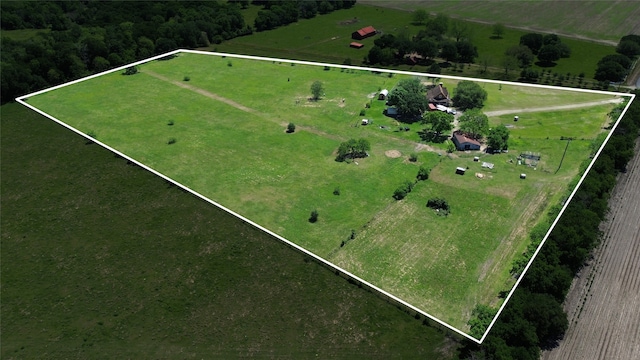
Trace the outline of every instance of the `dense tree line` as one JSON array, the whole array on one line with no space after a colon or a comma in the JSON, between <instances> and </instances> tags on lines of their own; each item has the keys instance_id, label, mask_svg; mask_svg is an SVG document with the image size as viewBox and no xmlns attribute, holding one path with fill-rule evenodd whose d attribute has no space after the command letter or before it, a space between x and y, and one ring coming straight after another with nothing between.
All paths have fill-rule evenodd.
<instances>
[{"instance_id":1,"label":"dense tree line","mask_svg":"<svg viewBox=\"0 0 640 360\"><path fill-rule=\"evenodd\" d=\"M2 38L1 70L2 76L2 104L18 96L43 88L175 49L179 47L192 47L205 46L238 36L251 33L252 29L246 25L237 5L212 2L103 2L99 1L83 2L1 2L1 26L3 30L26 29L47 29L26 41L15 41L8 38Z\"/></svg>"},{"instance_id":2,"label":"dense tree line","mask_svg":"<svg viewBox=\"0 0 640 360\"><path fill-rule=\"evenodd\" d=\"M573 278L584 264L593 248L598 244L601 236L599 225L605 219L610 192L615 184L616 175L621 171L625 171L627 162L632 158L636 139L639 135L640 127L640 102L635 101L630 107L622 120L552 232L518 288L493 327L482 346L468 345L460 357L468 358L483 354L485 358L498 359L539 359L541 348L550 348L562 337L568 326L566 315L563 311L562 305ZM474 318L470 323L475 334L481 334L488 323L486 314L496 310L482 307L475 310ZM560 208L556 207L549 213L549 218L555 218ZM620 112L620 107L610 114L613 122ZM543 233L545 229L541 228L536 233ZM636 90L635 94L640 96L640 91Z\"/></svg>"},{"instance_id":3,"label":"dense tree line","mask_svg":"<svg viewBox=\"0 0 640 360\"><path fill-rule=\"evenodd\" d=\"M407 62L406 54L415 54L419 56L408 58L418 63L432 63L435 57L443 58L448 62L473 63L478 55L477 49L469 40L470 30L463 22L451 21L446 15L440 14L434 17L421 20L414 19L414 23L425 23L425 28L421 30L411 38L405 34L401 33L397 35L385 34L374 41L374 45L370 50L365 60L370 64L379 64L385 66ZM439 72L433 69L429 69L433 72Z\"/></svg>"},{"instance_id":4,"label":"dense tree line","mask_svg":"<svg viewBox=\"0 0 640 360\"><path fill-rule=\"evenodd\" d=\"M336 10L350 8L356 3L356 0L322 0L318 1L308 0L255 0L251 2L255 5L262 5L263 9L258 12L254 25L257 31L263 31L296 22L299 18L306 19L314 18L317 14L326 14Z\"/></svg>"},{"instance_id":5,"label":"dense tree line","mask_svg":"<svg viewBox=\"0 0 640 360\"><path fill-rule=\"evenodd\" d=\"M596 80L603 81L617 82L622 81L631 69L633 61L640 53L640 35L627 35L622 37L617 46L616 49L617 54L606 55L598 62L594 77Z\"/></svg>"}]
</instances>

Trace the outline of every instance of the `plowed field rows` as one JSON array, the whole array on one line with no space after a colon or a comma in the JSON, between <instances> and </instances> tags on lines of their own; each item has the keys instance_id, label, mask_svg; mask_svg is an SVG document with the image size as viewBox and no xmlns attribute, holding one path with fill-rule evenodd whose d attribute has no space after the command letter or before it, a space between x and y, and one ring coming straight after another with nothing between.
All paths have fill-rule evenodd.
<instances>
[{"instance_id":1,"label":"plowed field rows","mask_svg":"<svg viewBox=\"0 0 640 360\"><path fill-rule=\"evenodd\" d=\"M557 348L543 354L543 359L549 360L572 359L640 359L640 152L640 138L636 144L636 155L629 164L628 173L620 175L610 201L609 221L603 225L603 242L595 252L591 263L575 280L565 302L565 310L568 314L570 325L564 339Z\"/></svg>"}]
</instances>

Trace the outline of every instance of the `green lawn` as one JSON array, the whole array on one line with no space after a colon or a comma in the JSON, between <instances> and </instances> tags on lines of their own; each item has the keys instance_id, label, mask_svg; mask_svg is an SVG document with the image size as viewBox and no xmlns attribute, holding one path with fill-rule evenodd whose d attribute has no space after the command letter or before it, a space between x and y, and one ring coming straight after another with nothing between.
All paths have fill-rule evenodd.
<instances>
[{"instance_id":1,"label":"green lawn","mask_svg":"<svg viewBox=\"0 0 640 360\"><path fill-rule=\"evenodd\" d=\"M0 266L2 274L1 310L2 358L86 359L91 358L233 358L251 356L297 358L404 358L418 356L429 358L455 358L457 345L440 330L425 325L374 294L354 286L270 236L207 203L168 184L156 176L129 164L101 147L86 144L86 140L18 104L8 104L1 107L1 195L2 201Z\"/></svg>"},{"instance_id":2,"label":"green lawn","mask_svg":"<svg viewBox=\"0 0 640 360\"><path fill-rule=\"evenodd\" d=\"M273 231L462 330L477 303L500 304L497 294L514 284L508 273L512 260L526 244L528 230L540 220L578 172L579 164L589 156L588 143L600 130L610 105L546 115L531 113L531 137L524 130L514 129L510 154L484 155L481 162L473 162L473 153L442 156L422 150L417 164L406 159L419 145L415 131L398 133L376 125L390 121L379 114L382 106L368 97L382 88L391 88L402 76L390 77L361 70L347 71L284 63L187 54L182 54L176 59L143 64L138 75L126 76L116 73L40 95L27 101L85 133L93 133L101 141ZM604 99L599 95L547 90L532 94L530 99L515 91L516 100L508 100L510 90L498 90L507 100L496 101L491 108L524 106L530 103L557 102L562 98L584 102ZM363 137L372 142L371 156L350 164L334 162L334 152L341 140ZM414 179L420 164L433 169L430 180L418 184L406 200L396 201L390 195L403 181ZM580 123L583 141L573 143L559 173L554 174L566 145L560 139L567 127L559 122ZM519 166L512 160L519 150L540 152L544 158L536 170ZM453 208L451 216L443 218L424 206L431 196L445 196ZM313 80L322 80L327 94L318 102L307 100ZM368 102L377 103L368 111L374 126L356 126L362 117L358 114ZM321 218L314 224L308 223L309 212L317 208ZM299 127L294 134L286 134L284 130L290 121ZM464 177L453 173L458 166L470 168ZM497 164L493 170L479 167L483 160ZM355 239L340 247L353 230L357 231ZM385 156L392 149L403 154L397 158ZM549 128L553 139L542 138L544 128ZM521 172L528 172L527 181L518 179ZM340 187L340 196L332 193L336 187Z\"/></svg>"}]
</instances>

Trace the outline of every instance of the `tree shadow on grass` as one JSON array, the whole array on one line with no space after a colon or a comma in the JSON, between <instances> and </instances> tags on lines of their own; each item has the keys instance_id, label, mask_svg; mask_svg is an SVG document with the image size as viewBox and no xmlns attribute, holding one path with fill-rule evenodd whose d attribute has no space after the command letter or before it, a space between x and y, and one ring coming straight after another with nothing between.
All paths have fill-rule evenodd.
<instances>
[{"instance_id":1,"label":"tree shadow on grass","mask_svg":"<svg viewBox=\"0 0 640 360\"><path fill-rule=\"evenodd\" d=\"M534 65L545 68L554 67L558 64L554 62L548 62L538 61L534 63L536 64Z\"/></svg>"},{"instance_id":2,"label":"tree shadow on grass","mask_svg":"<svg viewBox=\"0 0 640 360\"><path fill-rule=\"evenodd\" d=\"M425 129L417 132L422 141L436 143L441 143L445 142L448 138L448 136L446 135L441 134L437 134L434 132Z\"/></svg>"}]
</instances>

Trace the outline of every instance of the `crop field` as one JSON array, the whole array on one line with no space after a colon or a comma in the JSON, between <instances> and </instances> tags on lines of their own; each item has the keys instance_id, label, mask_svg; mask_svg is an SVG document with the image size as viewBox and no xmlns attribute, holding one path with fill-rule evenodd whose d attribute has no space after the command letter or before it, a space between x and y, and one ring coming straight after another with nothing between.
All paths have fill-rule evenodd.
<instances>
[{"instance_id":1,"label":"crop field","mask_svg":"<svg viewBox=\"0 0 640 360\"><path fill-rule=\"evenodd\" d=\"M565 307L571 326L557 347L543 354L545 360L556 360L583 358L600 359L632 359L640 357L640 314L637 310L640 305L640 263L636 260L640 252L640 226L638 222L640 215L640 193L637 188L640 180L640 142L636 140L636 154L629 164L627 173L620 174L611 197L608 221L602 225L603 235L602 242L594 253L594 257L575 279L565 301Z\"/></svg>"},{"instance_id":2,"label":"crop field","mask_svg":"<svg viewBox=\"0 0 640 360\"><path fill-rule=\"evenodd\" d=\"M358 3L407 10L424 9L430 12L448 14L455 17L491 23L500 22L505 25L547 32L554 31L560 34L570 34L575 36L603 40L617 41L621 36L633 33L640 34L640 27L637 20L640 16L640 6L637 2L627 1L581 1L578 7L575 2L563 1L520 1L484 2L463 0L457 1L422 1L418 0L404 1L364 0Z\"/></svg>"},{"instance_id":3,"label":"crop field","mask_svg":"<svg viewBox=\"0 0 640 360\"><path fill-rule=\"evenodd\" d=\"M184 185L460 330L465 331L475 304L501 305L500 292L510 290L515 281L509 273L512 261L527 245L529 230L546 216L547 209L560 203L598 143L616 99L614 95L533 88L513 92L508 85L483 84L489 93L486 110L509 112L529 109L516 124L510 114L490 116L491 125L509 123L512 141L509 152L495 155L475 153L446 153L419 141L420 124L411 124L411 132L396 131L399 124L381 114L383 106L374 96L383 88L389 89L408 75L377 73L365 70L305 65L275 60L266 61L184 53L173 59L142 64L138 74L130 76L112 73L29 98L26 102ZM369 157L348 163L334 161L338 144L350 138L367 138L372 146ZM432 169L429 180L417 183L413 191L400 202L392 198L393 190L407 180L414 181L420 164ZM424 205L430 197L445 197L453 209L449 216L441 216ZM543 156L535 168L517 164L520 152L533 152ZM310 84L317 79L322 81L326 94L318 101L310 100ZM363 108L374 124L359 127ZM315 224L308 221L311 210L317 210L320 218ZM468 168L465 176L455 175L456 166ZM296 125L295 133L284 132L290 121ZM567 104L578 104L578 108L552 109ZM407 161L410 153L418 153L417 162ZM494 163L493 170L480 166L484 162ZM455 81L444 79L446 86L455 87ZM525 171L526 181L518 178Z\"/></svg>"}]
</instances>

